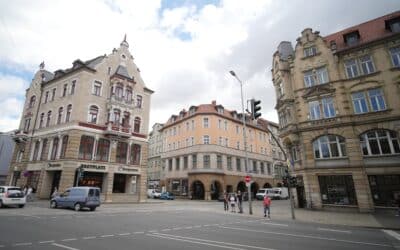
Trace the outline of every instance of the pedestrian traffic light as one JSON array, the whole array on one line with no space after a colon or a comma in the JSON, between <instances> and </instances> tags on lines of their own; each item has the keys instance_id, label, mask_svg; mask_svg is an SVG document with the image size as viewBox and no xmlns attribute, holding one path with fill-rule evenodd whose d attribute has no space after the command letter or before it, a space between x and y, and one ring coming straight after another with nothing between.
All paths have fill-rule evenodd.
<instances>
[{"instance_id":1,"label":"pedestrian traffic light","mask_svg":"<svg viewBox=\"0 0 400 250\"><path fill-rule=\"evenodd\" d=\"M252 118L253 120L258 119L261 115L261 111L260 113L261 107L259 106L261 102L260 100L251 99L251 112Z\"/></svg>"}]
</instances>

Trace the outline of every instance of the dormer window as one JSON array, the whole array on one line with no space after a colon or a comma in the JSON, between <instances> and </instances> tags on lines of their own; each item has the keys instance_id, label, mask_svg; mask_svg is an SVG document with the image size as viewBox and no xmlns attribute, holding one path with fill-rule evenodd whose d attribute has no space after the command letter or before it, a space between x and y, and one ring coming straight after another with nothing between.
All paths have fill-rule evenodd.
<instances>
[{"instance_id":1,"label":"dormer window","mask_svg":"<svg viewBox=\"0 0 400 250\"><path fill-rule=\"evenodd\" d=\"M218 109L217 110L219 114L223 114L224 112L224 108L222 107L218 107Z\"/></svg>"},{"instance_id":2,"label":"dormer window","mask_svg":"<svg viewBox=\"0 0 400 250\"><path fill-rule=\"evenodd\" d=\"M360 37L360 35L358 31L353 31L355 32L348 33L344 35L344 38L345 42L348 46L352 46L358 44Z\"/></svg>"},{"instance_id":3,"label":"dormer window","mask_svg":"<svg viewBox=\"0 0 400 250\"><path fill-rule=\"evenodd\" d=\"M315 46L311 46L313 47L304 48L304 57L311 57L316 55L317 54L317 50Z\"/></svg>"},{"instance_id":4,"label":"dormer window","mask_svg":"<svg viewBox=\"0 0 400 250\"><path fill-rule=\"evenodd\" d=\"M400 17L396 17L398 18L395 18L388 20L385 21L385 25L386 29L391 31L392 32L400 32Z\"/></svg>"}]
</instances>

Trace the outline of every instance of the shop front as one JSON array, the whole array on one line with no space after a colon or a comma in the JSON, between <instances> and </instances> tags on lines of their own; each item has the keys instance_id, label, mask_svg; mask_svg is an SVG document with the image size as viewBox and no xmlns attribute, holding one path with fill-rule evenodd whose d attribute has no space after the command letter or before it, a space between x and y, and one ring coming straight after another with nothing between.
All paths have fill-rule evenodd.
<instances>
[{"instance_id":1,"label":"shop front","mask_svg":"<svg viewBox=\"0 0 400 250\"><path fill-rule=\"evenodd\" d=\"M397 201L400 197L400 175L369 175L368 177L374 205L376 207L398 207Z\"/></svg>"},{"instance_id":2,"label":"shop front","mask_svg":"<svg viewBox=\"0 0 400 250\"><path fill-rule=\"evenodd\" d=\"M354 186L353 177L350 175L330 175L328 176L318 176L319 183L322 203L324 205L330 205L351 206L357 206L357 201L356 194Z\"/></svg>"}]
</instances>

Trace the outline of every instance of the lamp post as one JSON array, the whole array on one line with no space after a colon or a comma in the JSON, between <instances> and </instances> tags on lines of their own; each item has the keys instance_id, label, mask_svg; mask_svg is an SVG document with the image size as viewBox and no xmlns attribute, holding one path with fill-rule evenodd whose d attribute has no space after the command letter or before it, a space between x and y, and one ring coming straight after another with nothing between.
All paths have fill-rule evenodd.
<instances>
[{"instance_id":1,"label":"lamp post","mask_svg":"<svg viewBox=\"0 0 400 250\"><path fill-rule=\"evenodd\" d=\"M245 157L245 168L247 171L250 176L250 174L248 161L247 148L247 139L246 130L245 113L244 109L243 90L243 86L242 88L243 83L242 82L238 77L232 69L230 72L230 73L233 77L237 79L237 80L240 84L241 94L242 116L242 120L244 129L243 133ZM249 214L252 215L252 208L251 189L251 183L250 181L248 188L248 192L249 210Z\"/></svg>"}]
</instances>

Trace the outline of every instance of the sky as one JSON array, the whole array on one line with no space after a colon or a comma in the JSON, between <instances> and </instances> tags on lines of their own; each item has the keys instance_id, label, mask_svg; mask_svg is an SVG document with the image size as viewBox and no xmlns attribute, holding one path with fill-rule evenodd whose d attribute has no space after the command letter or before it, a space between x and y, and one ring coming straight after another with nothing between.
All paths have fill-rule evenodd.
<instances>
[{"instance_id":1,"label":"sky","mask_svg":"<svg viewBox=\"0 0 400 250\"><path fill-rule=\"evenodd\" d=\"M118 47L126 33L132 54L147 87L155 91L151 98L150 127L155 123L165 123L171 115L195 105L210 103L215 100L229 110L241 110L240 83L228 73L233 69L243 83L244 100L253 98L261 100L262 118L278 123L275 107L276 100L271 78L271 71L272 56L281 41L290 41L294 45L302 30L309 28L320 31L322 37L343 29L395 11L400 10L400 0L337 0L333 1L323 0L250 0L246 1L240 0L101 0L32 0L0 0L0 133L18 128L24 103L25 93L35 72L39 69L39 64L44 60L47 70L52 71L71 67L73 61L77 59L86 60L105 54L110 54L113 48Z\"/></svg>"}]
</instances>

